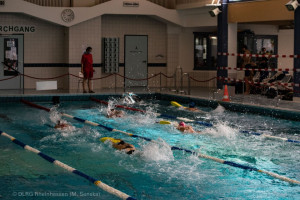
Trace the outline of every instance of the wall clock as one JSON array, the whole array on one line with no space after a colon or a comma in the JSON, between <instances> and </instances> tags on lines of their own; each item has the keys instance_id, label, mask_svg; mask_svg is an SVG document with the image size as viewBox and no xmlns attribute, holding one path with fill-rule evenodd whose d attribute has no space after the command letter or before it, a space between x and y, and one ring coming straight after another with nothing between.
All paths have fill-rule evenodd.
<instances>
[{"instance_id":1,"label":"wall clock","mask_svg":"<svg viewBox=\"0 0 300 200\"><path fill-rule=\"evenodd\" d=\"M74 21L75 15L74 13L73 10L69 9L64 9L61 14L62 20L65 22L71 22L73 19Z\"/></svg>"}]
</instances>

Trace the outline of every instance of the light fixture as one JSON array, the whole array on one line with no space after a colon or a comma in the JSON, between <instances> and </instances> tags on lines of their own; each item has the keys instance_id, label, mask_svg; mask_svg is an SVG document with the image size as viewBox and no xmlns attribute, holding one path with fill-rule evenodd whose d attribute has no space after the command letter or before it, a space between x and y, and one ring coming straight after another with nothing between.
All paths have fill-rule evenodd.
<instances>
[{"instance_id":1,"label":"light fixture","mask_svg":"<svg viewBox=\"0 0 300 200\"><path fill-rule=\"evenodd\" d=\"M209 14L212 16L210 17L215 17L216 16L220 13L222 12L218 7L210 11L209 10Z\"/></svg>"},{"instance_id":2,"label":"light fixture","mask_svg":"<svg viewBox=\"0 0 300 200\"><path fill-rule=\"evenodd\" d=\"M293 0L289 1L286 5L285 3L286 8L290 11L292 11L296 10L299 5L300 5L297 0Z\"/></svg>"},{"instance_id":3,"label":"light fixture","mask_svg":"<svg viewBox=\"0 0 300 200\"><path fill-rule=\"evenodd\" d=\"M213 7L214 9L209 11L209 14L213 17L217 16L218 14L222 12L218 7L219 6L221 6L220 1L221 0L212 0L211 4L206 4L207 7Z\"/></svg>"}]
</instances>

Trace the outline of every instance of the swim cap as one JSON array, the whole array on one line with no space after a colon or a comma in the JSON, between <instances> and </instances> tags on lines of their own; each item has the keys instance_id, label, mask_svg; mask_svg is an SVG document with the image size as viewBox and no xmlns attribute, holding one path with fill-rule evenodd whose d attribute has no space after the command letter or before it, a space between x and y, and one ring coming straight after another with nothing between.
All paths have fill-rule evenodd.
<instances>
[{"instance_id":1,"label":"swim cap","mask_svg":"<svg viewBox=\"0 0 300 200\"><path fill-rule=\"evenodd\" d=\"M186 126L184 122L180 122L179 125L180 126L186 127L184 126Z\"/></svg>"},{"instance_id":2,"label":"swim cap","mask_svg":"<svg viewBox=\"0 0 300 200\"><path fill-rule=\"evenodd\" d=\"M189 108L194 108L195 107L195 103L194 102L190 102L189 104Z\"/></svg>"}]
</instances>

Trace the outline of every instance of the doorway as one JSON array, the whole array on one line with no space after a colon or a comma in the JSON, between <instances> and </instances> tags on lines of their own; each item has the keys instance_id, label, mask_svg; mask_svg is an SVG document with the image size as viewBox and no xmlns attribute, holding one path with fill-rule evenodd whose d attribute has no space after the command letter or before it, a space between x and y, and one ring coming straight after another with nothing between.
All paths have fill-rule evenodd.
<instances>
[{"instance_id":1,"label":"doorway","mask_svg":"<svg viewBox=\"0 0 300 200\"><path fill-rule=\"evenodd\" d=\"M148 36L144 35L125 35L125 67L124 71L125 77L126 77L131 79L127 79L125 78L125 88L132 87L147 87L149 81L145 80L137 81L133 80L129 80L132 79L146 79L148 76Z\"/></svg>"}]
</instances>

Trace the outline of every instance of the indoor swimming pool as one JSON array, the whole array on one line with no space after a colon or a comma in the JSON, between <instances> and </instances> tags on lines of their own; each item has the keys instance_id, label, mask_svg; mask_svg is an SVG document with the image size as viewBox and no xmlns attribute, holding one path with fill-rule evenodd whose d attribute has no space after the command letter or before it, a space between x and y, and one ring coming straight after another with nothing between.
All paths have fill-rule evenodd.
<instances>
[{"instance_id":1,"label":"indoor swimming pool","mask_svg":"<svg viewBox=\"0 0 300 200\"><path fill-rule=\"evenodd\" d=\"M300 185L286 182L256 171L247 170L219 163L212 160L200 158L197 155L178 150L170 150L173 146L243 165L275 173L294 180L300 181L300 144L267 138L262 134L300 141L300 122L247 113L231 112L220 106L214 108L197 106L202 112L193 112L172 106L168 100L146 99L134 104L126 104L122 98L109 98L109 106L124 105L146 111L146 113L117 108L125 112L125 116L121 118L107 118L107 105L91 101L62 101L56 108L51 102L33 102L44 107L51 108L51 112L31 107L20 102L12 103L1 103L0 110L0 130L54 158L95 178L137 199L181 199L191 200L202 199L297 199L300 195ZM2 199L60 199L120 199L94 186L88 181L42 159L34 153L25 150L11 142L6 137L0 137L0 146L1 150L0 159L0 190ZM200 133L183 133L177 130L173 124L160 124L160 120L167 120L172 123L179 122L174 119L168 119L158 118L158 113L200 121L212 124L211 128L200 123L187 123ZM112 137L121 139L135 146L136 150L132 155L114 149L109 142L100 142L101 137ZM89 125L76 120L62 117L60 113L64 113L94 122L111 128L154 140L150 142L138 137L131 137L123 133ZM65 130L58 130L54 128L55 124L60 118L71 124L72 128Z\"/></svg>"}]
</instances>

